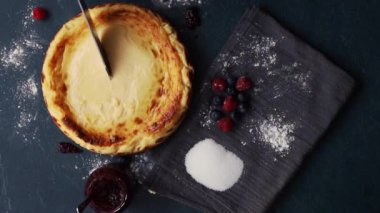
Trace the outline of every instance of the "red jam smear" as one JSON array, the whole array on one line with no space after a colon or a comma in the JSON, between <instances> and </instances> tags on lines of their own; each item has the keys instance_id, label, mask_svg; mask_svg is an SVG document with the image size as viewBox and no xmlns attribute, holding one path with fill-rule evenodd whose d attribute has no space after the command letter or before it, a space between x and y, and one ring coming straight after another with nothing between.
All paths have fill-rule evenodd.
<instances>
[{"instance_id":1,"label":"red jam smear","mask_svg":"<svg viewBox=\"0 0 380 213\"><path fill-rule=\"evenodd\" d=\"M67 154L65 153L80 153L84 151L74 145L70 143L65 142L61 142L58 144L58 148L59 152Z\"/></svg>"}]
</instances>

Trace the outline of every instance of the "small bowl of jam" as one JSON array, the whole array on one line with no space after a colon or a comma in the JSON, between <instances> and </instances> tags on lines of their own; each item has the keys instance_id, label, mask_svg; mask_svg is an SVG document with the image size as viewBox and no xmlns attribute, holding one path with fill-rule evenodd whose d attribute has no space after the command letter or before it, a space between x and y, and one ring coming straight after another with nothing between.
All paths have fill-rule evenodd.
<instances>
[{"instance_id":1,"label":"small bowl of jam","mask_svg":"<svg viewBox=\"0 0 380 213\"><path fill-rule=\"evenodd\" d=\"M85 190L85 195L90 201L89 205L98 213L115 213L126 207L129 196L129 180L127 174L116 166L108 165L98 169L91 173L86 183Z\"/></svg>"}]
</instances>

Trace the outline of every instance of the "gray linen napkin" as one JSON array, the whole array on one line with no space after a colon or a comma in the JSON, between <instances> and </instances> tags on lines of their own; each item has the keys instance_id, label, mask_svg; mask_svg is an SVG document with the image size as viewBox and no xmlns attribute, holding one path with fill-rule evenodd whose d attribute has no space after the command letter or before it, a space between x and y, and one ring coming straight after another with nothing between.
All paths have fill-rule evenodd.
<instances>
[{"instance_id":1,"label":"gray linen napkin","mask_svg":"<svg viewBox=\"0 0 380 213\"><path fill-rule=\"evenodd\" d=\"M201 91L194 91L193 104L188 116L175 134L170 137L165 143L139 157L140 163L145 162L140 180L147 187L163 195L207 212L263 212L268 206L301 164L306 154L311 151L351 92L354 85L353 79L318 52L286 30L275 19L256 8L246 11L237 27L221 52L208 71L208 76ZM186 171L184 164L184 156L195 143L206 138L212 138L244 160L244 171L238 182L229 190L222 192L213 191L196 182ZM227 73L237 76L244 74L250 76L256 86L251 93L251 109L231 133L221 133L209 120L208 115L209 105L208 101L212 95L208 81L216 75L221 75ZM269 134L274 130L277 135Z\"/></svg>"}]
</instances>

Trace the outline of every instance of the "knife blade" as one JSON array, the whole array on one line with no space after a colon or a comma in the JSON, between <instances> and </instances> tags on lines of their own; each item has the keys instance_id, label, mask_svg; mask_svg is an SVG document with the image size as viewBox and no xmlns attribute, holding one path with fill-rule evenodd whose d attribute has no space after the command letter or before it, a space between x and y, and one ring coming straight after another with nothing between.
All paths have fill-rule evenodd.
<instances>
[{"instance_id":1,"label":"knife blade","mask_svg":"<svg viewBox=\"0 0 380 213\"><path fill-rule=\"evenodd\" d=\"M106 52L101 43L98 35L96 31L90 15L89 12L88 8L84 0L78 0L78 3L81 10L86 21L87 25L89 28L92 36L95 42L99 53L101 57L103 63L105 67L107 73L110 79L112 77L112 73L111 68Z\"/></svg>"}]
</instances>

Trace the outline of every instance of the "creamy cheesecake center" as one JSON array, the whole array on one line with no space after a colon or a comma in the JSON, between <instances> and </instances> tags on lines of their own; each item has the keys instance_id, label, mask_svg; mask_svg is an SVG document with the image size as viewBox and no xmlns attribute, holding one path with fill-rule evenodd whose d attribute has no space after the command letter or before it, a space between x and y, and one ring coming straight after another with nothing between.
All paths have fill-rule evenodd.
<instances>
[{"instance_id":1,"label":"creamy cheesecake center","mask_svg":"<svg viewBox=\"0 0 380 213\"><path fill-rule=\"evenodd\" d=\"M144 112L152 99L157 88L156 62L152 52L144 47L142 38L135 33L123 26L117 26L115 27L101 27L98 31L99 36L107 53L111 66L113 75L111 79L108 77L94 41L89 34L82 39L76 47L71 56L66 68L69 85L67 87L68 104L80 123L87 123L96 124L93 126L104 127L117 124L114 122L126 122Z\"/></svg>"}]
</instances>

